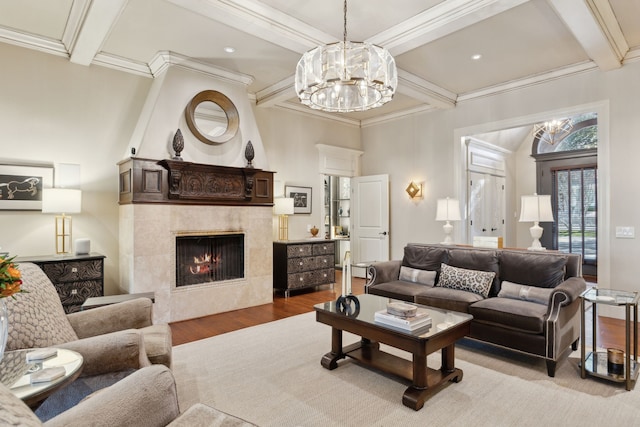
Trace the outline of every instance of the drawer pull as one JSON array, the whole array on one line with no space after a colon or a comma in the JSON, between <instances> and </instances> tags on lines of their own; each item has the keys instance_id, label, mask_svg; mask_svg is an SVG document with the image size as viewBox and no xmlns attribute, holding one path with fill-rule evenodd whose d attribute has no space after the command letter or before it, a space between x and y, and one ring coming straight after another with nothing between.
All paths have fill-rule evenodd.
<instances>
[{"instance_id":1,"label":"drawer pull","mask_svg":"<svg viewBox=\"0 0 640 427\"><path fill-rule=\"evenodd\" d=\"M72 273L77 273L78 271L77 267L74 267L71 269Z\"/></svg>"},{"instance_id":2,"label":"drawer pull","mask_svg":"<svg viewBox=\"0 0 640 427\"><path fill-rule=\"evenodd\" d=\"M303 264L302 260L300 263L299 261L299 265L302 266Z\"/></svg>"},{"instance_id":3,"label":"drawer pull","mask_svg":"<svg viewBox=\"0 0 640 427\"><path fill-rule=\"evenodd\" d=\"M299 252L303 252L303 248L299 248Z\"/></svg>"},{"instance_id":4,"label":"drawer pull","mask_svg":"<svg viewBox=\"0 0 640 427\"><path fill-rule=\"evenodd\" d=\"M72 289L71 292L72 295L77 295L78 291L77 289Z\"/></svg>"},{"instance_id":5,"label":"drawer pull","mask_svg":"<svg viewBox=\"0 0 640 427\"><path fill-rule=\"evenodd\" d=\"M323 246L323 250L326 250L328 248L325 246Z\"/></svg>"},{"instance_id":6,"label":"drawer pull","mask_svg":"<svg viewBox=\"0 0 640 427\"><path fill-rule=\"evenodd\" d=\"M323 261L326 265L327 261L325 258Z\"/></svg>"},{"instance_id":7,"label":"drawer pull","mask_svg":"<svg viewBox=\"0 0 640 427\"><path fill-rule=\"evenodd\" d=\"M304 280L301 276L299 279L300 282L303 282Z\"/></svg>"}]
</instances>

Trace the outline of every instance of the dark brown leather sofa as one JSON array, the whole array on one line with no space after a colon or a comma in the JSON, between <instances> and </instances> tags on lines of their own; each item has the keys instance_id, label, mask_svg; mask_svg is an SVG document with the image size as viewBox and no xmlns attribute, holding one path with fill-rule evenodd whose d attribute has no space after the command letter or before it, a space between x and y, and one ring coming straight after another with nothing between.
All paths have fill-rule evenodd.
<instances>
[{"instance_id":1,"label":"dark brown leather sofa","mask_svg":"<svg viewBox=\"0 0 640 427\"><path fill-rule=\"evenodd\" d=\"M547 251L541 252L507 249L489 249L440 245L410 244L405 247L403 259L375 263L369 267L369 280L365 287L366 293L472 314L470 338L479 340L540 357L546 360L548 375L554 377L557 362L571 347L576 350L580 334L579 296L587 288L581 269L581 255ZM484 282L485 288L476 285ZM487 274L481 272L492 272L496 275Z\"/></svg>"}]
</instances>

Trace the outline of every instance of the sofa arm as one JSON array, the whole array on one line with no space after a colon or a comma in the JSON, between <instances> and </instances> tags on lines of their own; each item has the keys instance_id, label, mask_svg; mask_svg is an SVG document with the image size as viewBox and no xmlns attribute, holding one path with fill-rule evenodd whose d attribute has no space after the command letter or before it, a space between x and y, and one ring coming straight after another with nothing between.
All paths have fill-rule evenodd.
<instances>
[{"instance_id":1,"label":"sofa arm","mask_svg":"<svg viewBox=\"0 0 640 427\"><path fill-rule=\"evenodd\" d=\"M368 271L370 279L365 285L365 290L370 286L375 286L376 284L389 282L398 280L400 272L401 262L400 260L393 260L391 261L375 262L368 267Z\"/></svg>"},{"instance_id":2,"label":"sofa arm","mask_svg":"<svg viewBox=\"0 0 640 427\"><path fill-rule=\"evenodd\" d=\"M555 288L550 299L550 309L552 304L558 304L561 306L566 306L572 304L586 289L586 281L581 277L570 277Z\"/></svg>"},{"instance_id":3,"label":"sofa arm","mask_svg":"<svg viewBox=\"0 0 640 427\"><path fill-rule=\"evenodd\" d=\"M138 329L152 325L152 303L150 299L146 298L139 298L137 299L100 307L84 311L68 314L67 317L78 337L83 338L100 335L122 330L131 329Z\"/></svg>"},{"instance_id":4,"label":"sofa arm","mask_svg":"<svg viewBox=\"0 0 640 427\"><path fill-rule=\"evenodd\" d=\"M114 384L91 395L72 408L46 422L44 426L150 426L166 426L179 415L179 408L175 380L170 370L163 365L154 365L139 370Z\"/></svg>"},{"instance_id":5,"label":"sofa arm","mask_svg":"<svg viewBox=\"0 0 640 427\"><path fill-rule=\"evenodd\" d=\"M83 358L82 376L88 376L120 371L128 369L137 369L150 365L145 351L142 332L131 329L93 337L86 338L62 344L55 346L75 351L81 354Z\"/></svg>"}]
</instances>

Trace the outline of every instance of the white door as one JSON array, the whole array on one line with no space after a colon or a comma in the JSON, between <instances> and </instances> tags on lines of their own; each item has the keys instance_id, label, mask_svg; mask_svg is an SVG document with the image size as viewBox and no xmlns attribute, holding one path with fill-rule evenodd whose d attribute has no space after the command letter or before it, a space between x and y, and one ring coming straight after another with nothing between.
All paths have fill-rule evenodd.
<instances>
[{"instance_id":1,"label":"white door","mask_svg":"<svg viewBox=\"0 0 640 427\"><path fill-rule=\"evenodd\" d=\"M473 172L469 172L469 198L468 202L469 222L469 231L468 242L473 244L473 236L479 236L504 237L505 215L505 178L484 173Z\"/></svg>"},{"instance_id":2,"label":"white door","mask_svg":"<svg viewBox=\"0 0 640 427\"><path fill-rule=\"evenodd\" d=\"M389 259L389 182L388 175L382 175L355 177L351 180L352 197L351 202L351 259L353 264L375 261L385 261ZM364 278L364 269L354 268L353 274Z\"/></svg>"}]
</instances>

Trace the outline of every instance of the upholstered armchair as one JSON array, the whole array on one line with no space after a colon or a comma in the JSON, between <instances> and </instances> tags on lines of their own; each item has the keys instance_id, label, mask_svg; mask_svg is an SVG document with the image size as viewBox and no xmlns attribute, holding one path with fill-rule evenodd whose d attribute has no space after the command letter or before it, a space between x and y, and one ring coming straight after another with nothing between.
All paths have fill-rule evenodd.
<instances>
[{"instance_id":1,"label":"upholstered armchair","mask_svg":"<svg viewBox=\"0 0 640 427\"><path fill-rule=\"evenodd\" d=\"M135 369L154 363L160 363L170 367L171 363L171 332L168 325L152 325L152 304L149 299L143 298L66 315L54 286L38 266L30 263L21 263L19 267L21 271L23 282L22 289L27 291L7 300L9 323L9 334L5 350L13 350L29 348L56 347L70 349L82 354L84 359L82 376L95 375L122 370Z\"/></svg>"},{"instance_id":2,"label":"upholstered armchair","mask_svg":"<svg viewBox=\"0 0 640 427\"><path fill-rule=\"evenodd\" d=\"M164 365L154 365L140 369L118 382L91 395L75 406L42 424L38 418L21 400L16 397L4 386L0 384L0 421L1 425L42 426L54 427L61 426L69 427L78 426L128 426L147 427L166 426L179 427L204 426L247 427L254 425L241 419L202 404L196 404L180 415L175 380L170 370Z\"/></svg>"}]
</instances>

